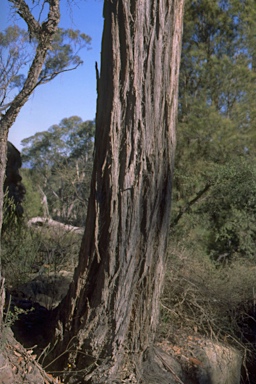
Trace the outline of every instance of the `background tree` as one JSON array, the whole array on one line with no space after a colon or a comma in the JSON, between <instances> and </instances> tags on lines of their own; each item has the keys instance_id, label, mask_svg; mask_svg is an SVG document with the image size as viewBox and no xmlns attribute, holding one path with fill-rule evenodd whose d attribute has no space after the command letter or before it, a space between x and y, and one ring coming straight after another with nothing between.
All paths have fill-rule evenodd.
<instances>
[{"instance_id":1,"label":"background tree","mask_svg":"<svg viewBox=\"0 0 256 384\"><path fill-rule=\"evenodd\" d=\"M238 2L234 0L216 1L199 0L195 1L188 0L186 4L180 79L178 142L175 165L173 220L173 226L183 217L175 232L181 241L185 232L186 238L191 240L187 235L189 231L192 237L197 234L195 244L203 244L205 250L211 254L211 248L214 235L209 229L214 227L208 224L209 216L203 214L205 210L205 199L208 198L208 207L212 206L209 201L214 196L211 192L211 188L216 184L219 188L221 184L221 175L227 177L227 172L230 168L230 175L229 180L233 179L234 166L237 166L237 180L236 191L243 195L242 175L238 176L243 170L238 163L244 159L243 164L247 161L246 170L249 166L249 162L254 163L255 151L255 99L256 93L254 63L256 45L253 33L256 27L255 22L255 5L253 1L243 2ZM226 211L232 204L232 191L226 191ZM204 204L204 210L201 209L200 203ZM239 224L243 227L242 216Z\"/></svg>"},{"instance_id":2,"label":"background tree","mask_svg":"<svg viewBox=\"0 0 256 384\"><path fill-rule=\"evenodd\" d=\"M9 90L19 86L21 87L16 96L7 103L1 107L0 144L0 232L1 230L3 217L3 188L5 172L8 131L14 122L20 110L37 86L50 80L59 73L65 70L70 69L70 65L75 67L80 64L76 53L74 53L70 45L65 44L61 48L61 43L66 36L71 39L75 38L76 42L80 39L84 43L89 41L87 36L75 32L59 33L58 24L60 19L59 0L43 2L41 10L48 8L47 16L42 21L42 15L46 13L39 11L39 18L34 17L30 9L25 0L10 0L14 10L24 20L28 27L29 36L29 40L34 47L34 52L31 57L20 48L23 55L25 55L22 60L17 60L17 70L15 70L16 61L12 59L17 57L17 43L15 48L15 42L19 43L24 41L24 32L20 37L16 27L0 35L0 45L2 52L7 48L7 53L1 56L7 58L7 62L1 62L1 78L4 81L0 88L0 99L2 104L10 94ZM23 59L28 67L26 75L18 73L23 63ZM55 60L52 53L48 54L53 47L56 53ZM0 318L1 316L1 309L4 303L0 301ZM0 242L1 240L1 232L0 233ZM31 61L27 61L30 57Z\"/></svg>"},{"instance_id":3,"label":"background tree","mask_svg":"<svg viewBox=\"0 0 256 384\"><path fill-rule=\"evenodd\" d=\"M47 131L39 132L32 136L22 141L23 148L22 152L23 164L29 167L30 176L38 187L42 195L47 199L48 205L48 214L53 218L69 224L79 226L83 226L85 222L86 208L88 201L92 169L95 123L92 121L83 122L81 118L76 116L62 119L59 125L53 125Z\"/></svg>"}]
</instances>

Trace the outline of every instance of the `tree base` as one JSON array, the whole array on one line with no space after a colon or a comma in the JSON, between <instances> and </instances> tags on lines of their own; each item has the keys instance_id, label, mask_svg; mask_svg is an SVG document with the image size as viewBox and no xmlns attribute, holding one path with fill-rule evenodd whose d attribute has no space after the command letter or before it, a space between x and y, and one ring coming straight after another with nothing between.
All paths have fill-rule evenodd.
<instances>
[{"instance_id":1,"label":"tree base","mask_svg":"<svg viewBox=\"0 0 256 384\"><path fill-rule=\"evenodd\" d=\"M185 374L180 364L172 357L158 347L154 346L146 351L141 356L137 355L127 356L127 362L118 371L113 373L113 370L109 361L104 362L99 366L94 369L91 373L86 375L80 371L80 373L69 372L63 379L64 383L69 384L79 383L100 384L119 384L123 383L132 384L194 384Z\"/></svg>"}]
</instances>

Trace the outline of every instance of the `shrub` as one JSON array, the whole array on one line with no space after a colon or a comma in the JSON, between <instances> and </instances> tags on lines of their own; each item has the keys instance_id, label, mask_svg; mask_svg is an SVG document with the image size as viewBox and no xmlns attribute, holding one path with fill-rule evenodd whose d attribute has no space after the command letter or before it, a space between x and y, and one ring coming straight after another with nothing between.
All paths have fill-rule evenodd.
<instances>
[{"instance_id":1,"label":"shrub","mask_svg":"<svg viewBox=\"0 0 256 384\"><path fill-rule=\"evenodd\" d=\"M29 228L24 224L10 228L4 233L2 245L2 266L4 275L8 286L13 288L32 279L37 273L51 272L55 274L62 269L73 270L77 262L79 249L81 240L81 235L74 233L57 230L42 227L38 228ZM46 264L47 268L43 268Z\"/></svg>"}]
</instances>

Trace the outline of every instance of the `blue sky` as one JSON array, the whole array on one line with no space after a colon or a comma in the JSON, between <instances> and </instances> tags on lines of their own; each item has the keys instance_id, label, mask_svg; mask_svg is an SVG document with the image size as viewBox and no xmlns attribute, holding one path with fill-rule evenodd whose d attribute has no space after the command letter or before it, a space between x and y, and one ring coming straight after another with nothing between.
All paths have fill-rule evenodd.
<instances>
[{"instance_id":1,"label":"blue sky","mask_svg":"<svg viewBox=\"0 0 256 384\"><path fill-rule=\"evenodd\" d=\"M70 1L71 9L67 1L61 0L61 18L60 27L67 28L78 29L88 35L92 38L90 49L84 49L79 53L84 63L79 68L73 71L61 74L55 79L47 84L39 86L21 110L16 120L9 133L9 139L18 149L22 149L21 140L33 135L38 132L47 130L52 124L57 124L64 118L76 115L80 117L84 120L94 120L96 111L96 85L95 64L96 60L100 66L101 39L102 35L103 23L102 11L103 9L103 0L80 0ZM14 20L10 12L10 6L8 0L1 0L0 30L5 29L7 25L14 25Z\"/></svg>"}]
</instances>

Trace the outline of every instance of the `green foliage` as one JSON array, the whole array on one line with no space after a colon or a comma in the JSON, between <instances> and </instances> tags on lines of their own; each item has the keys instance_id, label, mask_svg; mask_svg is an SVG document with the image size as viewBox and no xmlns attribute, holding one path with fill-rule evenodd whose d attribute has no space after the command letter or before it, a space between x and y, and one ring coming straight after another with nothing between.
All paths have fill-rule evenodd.
<instances>
[{"instance_id":1,"label":"green foliage","mask_svg":"<svg viewBox=\"0 0 256 384\"><path fill-rule=\"evenodd\" d=\"M255 243L256 239L256 161L248 156L237 159L225 165L217 167L217 178L208 195L197 211L197 214L206 214L208 218L209 241L208 246L210 254L216 259L220 258L221 254L225 254L225 257L235 255L244 256L252 258L256 261Z\"/></svg>"},{"instance_id":2,"label":"green foliage","mask_svg":"<svg viewBox=\"0 0 256 384\"><path fill-rule=\"evenodd\" d=\"M221 341L227 341L255 358L255 276L256 254L255 248L256 236L256 159L255 155L256 81L255 61L256 55L256 10L254 1L224 0L187 0L185 14L183 44L180 78L179 114L173 197L170 254L168 262L164 292L162 298L162 313L161 336L175 341L178 346L184 335L201 335Z\"/></svg>"},{"instance_id":3,"label":"green foliage","mask_svg":"<svg viewBox=\"0 0 256 384\"><path fill-rule=\"evenodd\" d=\"M61 270L65 269L73 272L78 260L78 255L80 247L81 241L81 234L80 234L57 227L48 227L47 225L35 229L34 235L35 234L40 245L38 254L37 255L37 263L43 266L48 267L48 272L53 272L55 274ZM39 270L40 274L42 269Z\"/></svg>"},{"instance_id":4,"label":"green foliage","mask_svg":"<svg viewBox=\"0 0 256 384\"><path fill-rule=\"evenodd\" d=\"M18 27L19 26L14 25L7 28L4 32L0 32L0 77L1 81L0 92L0 106L9 95L11 91L15 88L21 88L24 82L25 78L24 74L20 73L25 68L30 57L29 53L26 51L25 46L28 37L26 32Z\"/></svg>"},{"instance_id":5,"label":"green foliage","mask_svg":"<svg viewBox=\"0 0 256 384\"><path fill-rule=\"evenodd\" d=\"M254 210L254 172L252 168L255 161L255 149L256 87L255 57L256 52L255 35L252 31L256 30L255 5L253 1L243 2L235 0L212 1L206 0L187 0L185 14L183 44L180 79L179 116L177 146L175 169L172 218L174 235L180 240L184 239L187 245L190 240L190 247L202 246L206 253L217 258L223 254L252 257L254 253L253 247L255 227L253 218Z\"/></svg>"},{"instance_id":6,"label":"green foliage","mask_svg":"<svg viewBox=\"0 0 256 384\"><path fill-rule=\"evenodd\" d=\"M83 122L81 118L76 116L62 119L59 125L53 125L46 131L37 133L33 136L22 141L23 148L22 152L23 164L31 167L30 176L34 183L39 189L41 194L47 202L50 216L61 221L75 225L82 226L85 220L87 201L89 194L93 157L94 135L94 121L89 121Z\"/></svg>"},{"instance_id":7,"label":"green foliage","mask_svg":"<svg viewBox=\"0 0 256 384\"><path fill-rule=\"evenodd\" d=\"M1 81L0 92L0 106L5 100L12 99L15 90L20 90L23 86L27 78L28 66L30 66L34 58L35 53L35 49L37 42L35 38L31 38L27 32L16 25L7 27L3 32L0 32L0 77ZM82 62L79 53L82 49L89 46L91 39L88 35L82 33L78 30L66 30L59 28L53 39L52 48L48 53L43 67L39 77L37 85L45 83L53 79L60 73L64 71L69 71L77 68Z\"/></svg>"},{"instance_id":8,"label":"green foliage","mask_svg":"<svg viewBox=\"0 0 256 384\"><path fill-rule=\"evenodd\" d=\"M81 235L58 228L45 226L39 227L28 227L27 224L23 224L9 229L4 232L2 242L2 268L3 274L6 279L6 284L9 289L13 289L17 288L24 283L31 280L45 271L54 275L63 268L72 272L77 263L81 239Z\"/></svg>"},{"instance_id":9,"label":"green foliage","mask_svg":"<svg viewBox=\"0 0 256 384\"><path fill-rule=\"evenodd\" d=\"M26 192L25 197L23 203L22 203L25 214L26 219L29 219L33 217L41 216L43 215L43 211L41 203L41 199L40 194L38 188L34 182L33 181L33 177L32 172L30 169L22 168L20 172L22 178L22 182L26 187Z\"/></svg>"},{"instance_id":10,"label":"green foliage","mask_svg":"<svg viewBox=\"0 0 256 384\"><path fill-rule=\"evenodd\" d=\"M27 314L32 311L33 311L34 308L28 309L30 310L25 310L16 306L11 310L9 306L4 317L4 326L5 328L9 328L13 326L16 321L19 320L19 316L23 314Z\"/></svg>"},{"instance_id":11,"label":"green foliage","mask_svg":"<svg viewBox=\"0 0 256 384\"><path fill-rule=\"evenodd\" d=\"M82 33L78 30L74 30L68 29L66 30L59 28L57 33L55 34L54 39L52 43L52 50L48 54L44 67L40 74L39 81L41 83L47 82L52 79L61 72L68 70L76 68L83 63L81 59L78 54L81 49L84 48L90 44L91 39L87 34Z\"/></svg>"},{"instance_id":12,"label":"green foliage","mask_svg":"<svg viewBox=\"0 0 256 384\"><path fill-rule=\"evenodd\" d=\"M15 287L24 282L28 280L29 275L32 270L32 266L36 261L40 245L40 243L36 240L34 235L25 226L21 225L15 227L9 228L4 233L2 237L2 241L1 258L3 275L5 276L7 284L9 288Z\"/></svg>"},{"instance_id":13,"label":"green foliage","mask_svg":"<svg viewBox=\"0 0 256 384\"><path fill-rule=\"evenodd\" d=\"M244 155L236 158L222 165L218 164L212 165L210 170L208 166L208 177L209 187L200 199L184 211L181 219L173 229L173 233L178 241L182 241L192 249L202 247L204 252L219 262L230 260L233 257L246 257L256 261L255 243L256 239L256 170L256 160L248 155Z\"/></svg>"},{"instance_id":14,"label":"green foliage","mask_svg":"<svg viewBox=\"0 0 256 384\"><path fill-rule=\"evenodd\" d=\"M254 47L254 39L248 39L248 12L235 1L198 1L187 1L186 5L180 83L180 94L177 163L178 168L185 163L188 168L191 159L194 171L198 172L201 163L213 162L224 163L230 156L242 154L245 147L249 148L255 144L252 140L256 109L254 101L256 96L255 75L253 68L253 60L251 52Z\"/></svg>"},{"instance_id":15,"label":"green foliage","mask_svg":"<svg viewBox=\"0 0 256 384\"><path fill-rule=\"evenodd\" d=\"M4 232L8 229L13 229L17 228L21 225L23 221L23 217L22 216L17 214L17 207L16 205L13 197L10 198L8 195L8 190L7 188L4 195L3 208L4 215L3 213L2 231Z\"/></svg>"},{"instance_id":16,"label":"green foliage","mask_svg":"<svg viewBox=\"0 0 256 384\"><path fill-rule=\"evenodd\" d=\"M256 27L255 2L251 1L225 0L221 1L199 0L187 0L186 5L180 80L179 114L173 197L170 256L166 274L165 288L162 298L162 313L161 336L172 338L179 346L179 336L199 334L221 341L227 340L246 353L251 353L255 361L255 344L249 342L248 337L255 341L255 310L254 299L256 253L255 249L256 235L256 159L255 155L256 81L255 61L256 55L255 33Z\"/></svg>"}]
</instances>

